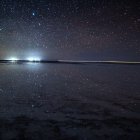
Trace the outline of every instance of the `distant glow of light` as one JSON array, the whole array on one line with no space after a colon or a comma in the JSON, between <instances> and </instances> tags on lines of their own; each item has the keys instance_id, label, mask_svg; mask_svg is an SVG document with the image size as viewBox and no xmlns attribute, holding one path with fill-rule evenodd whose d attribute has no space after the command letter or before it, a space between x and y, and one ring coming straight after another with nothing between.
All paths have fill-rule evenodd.
<instances>
[{"instance_id":1,"label":"distant glow of light","mask_svg":"<svg viewBox=\"0 0 140 140\"><path fill-rule=\"evenodd\" d=\"M31 57L26 60L30 61L34 61L34 58Z\"/></svg>"},{"instance_id":2,"label":"distant glow of light","mask_svg":"<svg viewBox=\"0 0 140 140\"><path fill-rule=\"evenodd\" d=\"M41 61L41 59L37 57L29 57L27 60L31 62L36 61Z\"/></svg>"},{"instance_id":3,"label":"distant glow of light","mask_svg":"<svg viewBox=\"0 0 140 140\"><path fill-rule=\"evenodd\" d=\"M14 57L12 57L8 59L9 61L14 62L18 61L18 58Z\"/></svg>"}]
</instances>

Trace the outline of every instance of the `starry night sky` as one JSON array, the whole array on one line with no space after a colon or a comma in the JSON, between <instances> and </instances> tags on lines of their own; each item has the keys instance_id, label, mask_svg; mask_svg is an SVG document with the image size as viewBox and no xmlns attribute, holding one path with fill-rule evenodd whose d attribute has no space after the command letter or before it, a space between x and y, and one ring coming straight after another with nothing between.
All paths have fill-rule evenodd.
<instances>
[{"instance_id":1,"label":"starry night sky","mask_svg":"<svg viewBox=\"0 0 140 140\"><path fill-rule=\"evenodd\" d=\"M140 60L140 1L118 0L114 1L110 0L52 0L2 0L0 2L0 58L3 59L14 56L24 59L29 56L36 56L40 57L44 59L64 59L97 60Z\"/></svg>"}]
</instances>

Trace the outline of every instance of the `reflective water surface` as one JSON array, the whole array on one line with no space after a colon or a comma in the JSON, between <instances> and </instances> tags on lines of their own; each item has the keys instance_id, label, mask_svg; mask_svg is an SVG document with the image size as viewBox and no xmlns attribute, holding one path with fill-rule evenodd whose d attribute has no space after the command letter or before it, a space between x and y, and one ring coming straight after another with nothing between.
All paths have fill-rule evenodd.
<instances>
[{"instance_id":1,"label":"reflective water surface","mask_svg":"<svg viewBox=\"0 0 140 140\"><path fill-rule=\"evenodd\" d=\"M68 139L66 140L76 139L84 140L102 139L140 139L140 87L140 65L109 65L97 64L93 65L81 64L77 65L71 64L70 65L64 64L29 64L1 64L0 67L0 140L17 140L21 139L36 140L57 139L61 140Z\"/></svg>"}]
</instances>

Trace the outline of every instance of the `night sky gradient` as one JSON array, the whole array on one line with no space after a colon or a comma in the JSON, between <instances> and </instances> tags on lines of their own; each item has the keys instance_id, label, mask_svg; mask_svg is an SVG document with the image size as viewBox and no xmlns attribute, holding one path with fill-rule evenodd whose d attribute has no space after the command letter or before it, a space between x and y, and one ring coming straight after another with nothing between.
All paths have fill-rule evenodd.
<instances>
[{"instance_id":1,"label":"night sky gradient","mask_svg":"<svg viewBox=\"0 0 140 140\"><path fill-rule=\"evenodd\" d=\"M43 59L63 59L86 60L118 60L139 61L140 59L140 1L118 0L114 1L110 0L54 0L1 0L0 3L0 59L6 59L9 57L15 56L21 59L25 59L29 56L37 56Z\"/></svg>"}]
</instances>

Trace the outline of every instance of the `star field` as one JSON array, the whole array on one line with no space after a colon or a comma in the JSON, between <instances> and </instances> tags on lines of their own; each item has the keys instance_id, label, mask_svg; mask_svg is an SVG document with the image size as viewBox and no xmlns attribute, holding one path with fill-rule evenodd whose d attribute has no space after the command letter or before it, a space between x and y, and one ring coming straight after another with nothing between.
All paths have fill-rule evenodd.
<instances>
[{"instance_id":1,"label":"star field","mask_svg":"<svg viewBox=\"0 0 140 140\"><path fill-rule=\"evenodd\" d=\"M72 1L62 0L58 1L30 0L31 1L23 0L19 1L15 0L0 0L0 53L1 59L5 58L10 55L11 56L16 56L22 59L30 55L36 55L45 59L87 59L91 60L96 59L113 59L138 60L140 55L140 47L139 49L140 41L139 39L140 35L140 17L139 13L140 9L140 3L136 1L133 2L125 0L121 1L121 0L114 2L111 0L105 1L107 0L70 0Z\"/></svg>"},{"instance_id":2,"label":"star field","mask_svg":"<svg viewBox=\"0 0 140 140\"><path fill-rule=\"evenodd\" d=\"M140 61L140 1L134 0L0 0L0 140L79 140L102 140L109 139L122 140L140 140Z\"/></svg>"}]
</instances>

